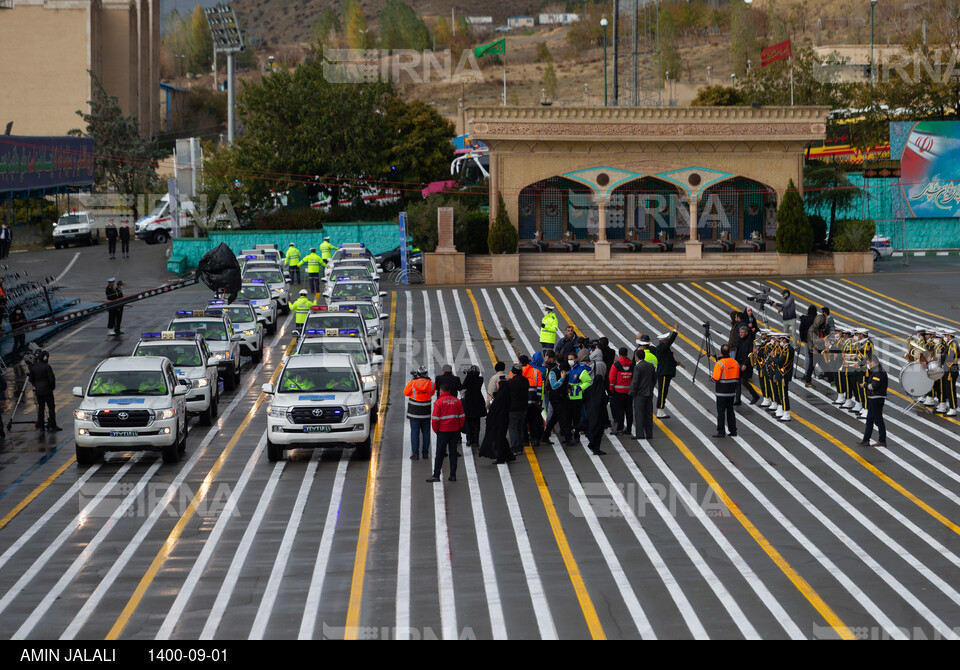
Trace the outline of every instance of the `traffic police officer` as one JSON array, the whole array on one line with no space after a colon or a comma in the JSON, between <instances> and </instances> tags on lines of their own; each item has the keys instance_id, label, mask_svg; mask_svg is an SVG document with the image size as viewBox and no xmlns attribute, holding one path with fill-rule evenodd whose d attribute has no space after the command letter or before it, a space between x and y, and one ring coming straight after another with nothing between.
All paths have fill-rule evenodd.
<instances>
[{"instance_id":1,"label":"traffic police officer","mask_svg":"<svg viewBox=\"0 0 960 670\"><path fill-rule=\"evenodd\" d=\"M316 248L310 248L311 253L302 259L301 265L306 264L307 268L308 286L310 292L315 294L320 292L320 273L321 265L325 265L320 257L316 252Z\"/></svg>"},{"instance_id":2,"label":"traffic police officer","mask_svg":"<svg viewBox=\"0 0 960 670\"><path fill-rule=\"evenodd\" d=\"M559 333L558 323L558 319L554 311L554 305L545 305L544 308L546 312L545 316L541 319L541 329L539 339L542 350L553 349L554 344Z\"/></svg>"},{"instance_id":3,"label":"traffic police officer","mask_svg":"<svg viewBox=\"0 0 960 670\"><path fill-rule=\"evenodd\" d=\"M331 258L337 247L330 243L330 236L325 236L320 248L323 264L326 268L327 262Z\"/></svg>"},{"instance_id":4,"label":"traffic police officer","mask_svg":"<svg viewBox=\"0 0 960 670\"><path fill-rule=\"evenodd\" d=\"M292 283L301 284L300 270L301 256L300 252L292 241L285 255L285 263L289 269L290 282Z\"/></svg>"},{"instance_id":5,"label":"traffic police officer","mask_svg":"<svg viewBox=\"0 0 960 670\"><path fill-rule=\"evenodd\" d=\"M295 313L295 321L297 330L301 330L314 303L307 297L308 293L305 289L301 289L299 293L299 298L290 307Z\"/></svg>"}]
</instances>

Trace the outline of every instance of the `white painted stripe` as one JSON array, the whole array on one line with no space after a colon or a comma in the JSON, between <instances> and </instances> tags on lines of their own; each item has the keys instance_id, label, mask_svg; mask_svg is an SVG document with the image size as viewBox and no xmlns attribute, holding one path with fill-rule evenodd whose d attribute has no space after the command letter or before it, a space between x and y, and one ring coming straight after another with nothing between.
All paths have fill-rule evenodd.
<instances>
[{"instance_id":1,"label":"white painted stripe","mask_svg":"<svg viewBox=\"0 0 960 670\"><path fill-rule=\"evenodd\" d=\"M957 557L935 540L885 502L882 496L868 490L866 486L816 448L797 431L783 427L791 433L791 437L807 447L813 454L839 474L842 480L858 488L866 498L884 509L950 561L957 565ZM942 579L927 568L903 547L897 543L862 514L853 502L843 501L842 506L866 528L893 550L905 561L937 587L948 597L956 603L960 604L960 594ZM910 602L935 626L939 625L937 618L908 592ZM792 398L792 402L798 403L812 410L815 409L801 398ZM822 415L829 421L839 426L844 427L840 422L827 415ZM765 416L765 412L754 407L754 410ZM785 453L785 457L793 461L792 457Z\"/></svg>"},{"instance_id":2,"label":"white painted stripe","mask_svg":"<svg viewBox=\"0 0 960 670\"><path fill-rule=\"evenodd\" d=\"M398 633L410 631L411 553L411 517L412 513L411 488L411 463L409 457L412 447L411 432L408 419L405 424L404 453L401 462L401 477L397 568L396 621L397 639L410 639ZM409 290L404 293L406 308L406 327L407 331L404 356L405 364L405 373L404 380L409 380L411 369L415 364L413 360L413 334L414 326L412 306L413 293ZM430 346L425 339L424 347ZM423 452L423 444L419 451Z\"/></svg>"},{"instance_id":3,"label":"white painted stripe","mask_svg":"<svg viewBox=\"0 0 960 670\"><path fill-rule=\"evenodd\" d=\"M518 355L518 348L508 340L504 332L498 315L494 308L489 295L486 289L481 289L481 293L487 306L490 317L502 343L507 350L509 356L512 349L514 357Z\"/></svg>"},{"instance_id":4,"label":"white painted stripe","mask_svg":"<svg viewBox=\"0 0 960 670\"><path fill-rule=\"evenodd\" d=\"M55 279L56 282L60 282L65 275L69 272L78 259L80 255L80 251L76 252L71 260L66 267Z\"/></svg>"},{"instance_id":5,"label":"white painted stripe","mask_svg":"<svg viewBox=\"0 0 960 670\"><path fill-rule=\"evenodd\" d=\"M927 252L923 251L916 251L915 253L914 251L914 256L919 257L927 256L926 255Z\"/></svg>"},{"instance_id":6,"label":"white painted stripe","mask_svg":"<svg viewBox=\"0 0 960 670\"><path fill-rule=\"evenodd\" d=\"M176 599L168 611L155 636L156 640L169 640L182 617L187 605L228 525L232 520L239 499L253 473L255 465L262 454L266 443L268 432L264 431L257 445L251 454L235 485L231 486L231 491L222 511L189 572L183 584L178 590Z\"/></svg>"},{"instance_id":7,"label":"white painted stripe","mask_svg":"<svg viewBox=\"0 0 960 670\"><path fill-rule=\"evenodd\" d=\"M292 510L282 539L250 633L247 639L256 640L263 639L278 595L284 572L288 564L294 540L299 529L308 497L314 481L318 464L317 458L312 458L308 463Z\"/></svg>"},{"instance_id":8,"label":"white painted stripe","mask_svg":"<svg viewBox=\"0 0 960 670\"><path fill-rule=\"evenodd\" d=\"M149 480L157 471L161 464L161 460L156 460L120 503L94 537L83 546L83 550L67 570L62 573L60 578L54 586L26 619L11 639L26 639L27 635L33 630L59 598L67 587L76 577L92 555L115 526L116 522L123 517L131 506L139 497Z\"/></svg>"},{"instance_id":9,"label":"white painted stripe","mask_svg":"<svg viewBox=\"0 0 960 670\"><path fill-rule=\"evenodd\" d=\"M141 454L136 454L133 458L122 465L108 482L102 486L96 495L73 519L58 535L55 539L48 544L40 555L21 576L0 600L0 613L6 610L9 605L40 572L57 551L70 539L73 534L83 527L99 504L106 496L109 491L118 484L134 464L138 461Z\"/></svg>"},{"instance_id":10,"label":"white painted stripe","mask_svg":"<svg viewBox=\"0 0 960 670\"><path fill-rule=\"evenodd\" d=\"M281 347L270 347L261 364L254 369L243 387L237 394L225 411L221 411L216 424L211 427L197 449L176 475L163 496L157 503L151 513L90 596L85 600L82 607L61 636L62 640L73 639L78 635L116 580L125 570L127 565L144 541L167 507L174 499L179 489L221 428L243 400L247 399L247 394L253 386L257 376L263 370L263 365L272 359L273 351L283 352ZM278 331L276 338L282 338L295 317L292 312Z\"/></svg>"},{"instance_id":11,"label":"white painted stripe","mask_svg":"<svg viewBox=\"0 0 960 670\"><path fill-rule=\"evenodd\" d=\"M331 498L324 524L313 573L299 632L298 639L313 639L322 595L323 587L332 550L332 545L339 515L341 511L342 496L349 458L342 455L335 475Z\"/></svg>"},{"instance_id":12,"label":"white painted stripe","mask_svg":"<svg viewBox=\"0 0 960 670\"><path fill-rule=\"evenodd\" d=\"M585 521L610 572L638 632L642 639L652 640L656 639L656 634L647 617L612 546L600 526L592 506L569 460L556 439L548 439L566 477L570 491L570 495L575 499ZM695 631L695 637L702 640L706 635L697 621L698 627ZM613 495L620 494L615 485L610 490ZM586 449L587 438L580 438ZM598 460L591 453L589 460ZM618 497L623 498L621 493ZM703 636L698 635L703 632Z\"/></svg>"},{"instance_id":13,"label":"white painted stripe","mask_svg":"<svg viewBox=\"0 0 960 670\"><path fill-rule=\"evenodd\" d=\"M497 466L505 496L506 506L518 545L521 565L524 571L533 604L533 608L541 638L545 640L557 640L558 636L540 576L535 563L535 557L527 533L516 494L507 464L502 464Z\"/></svg>"},{"instance_id":14,"label":"white painted stripe","mask_svg":"<svg viewBox=\"0 0 960 670\"><path fill-rule=\"evenodd\" d=\"M250 522L245 530L205 624L199 636L200 640L209 640L213 639L225 613L244 564L256 537L258 531L267 510L272 503L273 494L280 479L286 461L276 462L258 503Z\"/></svg>"},{"instance_id":15,"label":"white painted stripe","mask_svg":"<svg viewBox=\"0 0 960 670\"><path fill-rule=\"evenodd\" d=\"M839 293L836 295L852 298L856 297L858 303L874 314L878 309L884 313L892 313L902 315L907 321L899 326L912 334L913 327L918 321L922 321L923 325L944 328L949 328L948 323L941 321L935 321L931 323L931 317L916 310L906 308L898 304L870 293L866 293L854 286L835 280L826 280L826 290L833 288Z\"/></svg>"},{"instance_id":16,"label":"white painted stripe","mask_svg":"<svg viewBox=\"0 0 960 670\"><path fill-rule=\"evenodd\" d=\"M446 516L446 508L444 486L442 482L433 486L438 590L440 606L441 627L443 639L455 641L458 637L456 619L456 605L452 570L451 551ZM436 294L441 321L447 364L454 365L449 324L442 291L437 290ZM457 449L458 445L454 443L447 449ZM448 465L451 459L448 453L447 459ZM439 478L443 479L441 471Z\"/></svg>"},{"instance_id":17,"label":"white painted stripe","mask_svg":"<svg viewBox=\"0 0 960 670\"><path fill-rule=\"evenodd\" d=\"M904 252L898 252L896 251L892 253L892 257L902 257L904 256Z\"/></svg>"},{"instance_id":18,"label":"white painted stripe","mask_svg":"<svg viewBox=\"0 0 960 670\"><path fill-rule=\"evenodd\" d=\"M477 471L472 452L465 447L463 464L466 469L473 517L476 521L475 525L481 569L484 582L484 588L490 616L493 638L498 641L508 639L502 602L498 587L492 550L487 529L484 509L481 497ZM461 303L459 291L454 290L453 295L454 302L463 330L465 345L471 361L483 369L474 345L470 329ZM487 400L486 384L482 384L481 389L484 400Z\"/></svg>"}]
</instances>

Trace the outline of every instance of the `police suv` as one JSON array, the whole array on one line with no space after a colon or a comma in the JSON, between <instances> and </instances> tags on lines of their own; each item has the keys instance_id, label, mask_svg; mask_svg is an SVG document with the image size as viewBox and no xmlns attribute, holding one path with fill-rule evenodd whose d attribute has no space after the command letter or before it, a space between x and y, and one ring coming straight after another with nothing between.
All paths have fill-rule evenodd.
<instances>
[{"instance_id":1,"label":"police suv","mask_svg":"<svg viewBox=\"0 0 960 670\"><path fill-rule=\"evenodd\" d=\"M218 369L227 390L234 390L240 382L241 359L240 344L241 335L234 332L234 328L228 317L219 309L209 309L205 310L178 310L176 317L169 324L166 330L195 332L203 336L211 352L218 362Z\"/></svg>"},{"instance_id":2,"label":"police suv","mask_svg":"<svg viewBox=\"0 0 960 670\"><path fill-rule=\"evenodd\" d=\"M277 302L272 299L270 290L263 279L255 279L248 282L243 282L237 299L249 302L257 314L257 319L263 321L268 334L272 335L276 332L277 324Z\"/></svg>"},{"instance_id":3,"label":"police suv","mask_svg":"<svg viewBox=\"0 0 960 670\"><path fill-rule=\"evenodd\" d=\"M164 331L160 332L143 333L133 353L134 357L166 357L174 366L174 372L178 380L189 382L190 388L186 397L186 409L189 416L199 416L201 425L210 426L218 415L219 394L218 371L218 362L209 349L203 337L195 333L187 331L182 332Z\"/></svg>"},{"instance_id":4,"label":"police suv","mask_svg":"<svg viewBox=\"0 0 960 670\"><path fill-rule=\"evenodd\" d=\"M289 314L288 302L289 294L287 281L282 271L277 267L258 262L253 264L248 263L242 270L242 277L244 282L251 282L256 279L260 279L264 281L270 290L271 296L277 303L282 314Z\"/></svg>"},{"instance_id":5,"label":"police suv","mask_svg":"<svg viewBox=\"0 0 960 670\"><path fill-rule=\"evenodd\" d=\"M75 413L74 430L78 465L91 465L101 460L105 451L160 451L164 463L178 462L180 453L186 449L187 425L186 399L190 386L177 380L172 363L167 357L121 357L109 358L98 365L85 392L80 386L73 388L73 394L83 400Z\"/></svg>"},{"instance_id":6,"label":"police suv","mask_svg":"<svg viewBox=\"0 0 960 670\"><path fill-rule=\"evenodd\" d=\"M370 408L363 394L374 390L375 382L364 383L353 356L346 354L309 354L289 357L284 364L276 388L268 383L263 385L262 391L273 396L267 411L267 452L269 461L283 460L284 450L301 448L354 447L359 458L369 458L371 449Z\"/></svg>"},{"instance_id":7,"label":"police suv","mask_svg":"<svg viewBox=\"0 0 960 670\"><path fill-rule=\"evenodd\" d=\"M378 311L382 311L382 300L388 293L384 291L379 291L376 283L368 280L348 280L336 281L333 286L328 299L329 304L340 302L354 302L369 301L376 307Z\"/></svg>"},{"instance_id":8,"label":"police suv","mask_svg":"<svg viewBox=\"0 0 960 670\"><path fill-rule=\"evenodd\" d=\"M377 386L374 390L364 392L365 401L372 409L372 421L375 421L379 400L379 390L378 369L384 362L383 356L379 355L370 356L361 334L357 329L339 329L331 328L322 330L308 330L299 338L295 355L318 354L349 354L353 357L365 386L372 382Z\"/></svg>"},{"instance_id":9,"label":"police suv","mask_svg":"<svg viewBox=\"0 0 960 670\"><path fill-rule=\"evenodd\" d=\"M364 345L368 351L373 352L373 346L367 335L367 330L364 319L360 313L358 304L333 304L331 305L316 305L312 307L301 329L301 334L311 329L315 330L338 329L355 329L361 334Z\"/></svg>"},{"instance_id":10,"label":"police suv","mask_svg":"<svg viewBox=\"0 0 960 670\"><path fill-rule=\"evenodd\" d=\"M372 257L360 255L343 255L339 258L328 260L324 273L324 280L328 281L332 276L336 276L336 269L345 266L358 266L366 268L375 279L379 280L381 271L381 268Z\"/></svg>"},{"instance_id":11,"label":"police suv","mask_svg":"<svg viewBox=\"0 0 960 670\"><path fill-rule=\"evenodd\" d=\"M213 300L208 302L209 308L221 309L229 319L234 329L234 334L240 336L240 348L241 354L251 356L254 365L258 365L263 359L263 328L255 311L248 301L238 300L228 305L222 300Z\"/></svg>"}]
</instances>

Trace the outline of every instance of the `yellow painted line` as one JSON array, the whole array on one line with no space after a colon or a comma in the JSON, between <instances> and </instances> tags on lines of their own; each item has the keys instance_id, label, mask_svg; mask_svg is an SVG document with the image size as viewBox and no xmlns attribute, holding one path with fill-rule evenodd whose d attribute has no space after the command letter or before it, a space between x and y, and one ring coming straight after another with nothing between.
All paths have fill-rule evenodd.
<instances>
[{"instance_id":1,"label":"yellow painted line","mask_svg":"<svg viewBox=\"0 0 960 670\"><path fill-rule=\"evenodd\" d=\"M807 581L801 576L754 525L733 501L697 458L675 434L659 419L655 419L656 424L669 438L693 466L757 543L794 585L824 618L842 639L853 640L857 638Z\"/></svg>"},{"instance_id":2,"label":"yellow painted line","mask_svg":"<svg viewBox=\"0 0 960 670\"><path fill-rule=\"evenodd\" d=\"M846 279L841 280L845 282L875 295L913 310L941 320L948 321L954 324L960 325L960 321L956 321L921 309L913 305L901 301Z\"/></svg>"},{"instance_id":3,"label":"yellow painted line","mask_svg":"<svg viewBox=\"0 0 960 670\"><path fill-rule=\"evenodd\" d=\"M590 596L560 521L534 451L528 445L525 450L553 533L591 635L594 640L605 640L606 636L595 607ZM492 363L496 363L497 359L484 329L480 313L469 289L468 294L473 302L480 332L485 344ZM574 325L558 303L556 307L569 325ZM540 288L553 300L553 298L544 286Z\"/></svg>"},{"instance_id":4,"label":"yellow painted line","mask_svg":"<svg viewBox=\"0 0 960 670\"><path fill-rule=\"evenodd\" d=\"M844 639L855 639L851 632L818 594L790 565L740 510L699 461L660 419L654 418L655 423L673 442L727 506L741 524L765 552L804 596L824 617ZM636 302L654 318L663 323L662 319L631 292L619 284L619 288ZM703 351L698 345L685 337L680 336L697 351Z\"/></svg>"},{"instance_id":5,"label":"yellow painted line","mask_svg":"<svg viewBox=\"0 0 960 670\"><path fill-rule=\"evenodd\" d=\"M344 640L356 640L358 636L359 624L365 576L365 569L368 553L378 469L380 461L379 454L389 395L389 381L397 321L396 315L397 301L397 294L394 290L392 294L390 315L392 324L384 363L383 386L381 394L377 425L375 429L362 510L354 568L344 636Z\"/></svg>"},{"instance_id":6,"label":"yellow painted line","mask_svg":"<svg viewBox=\"0 0 960 670\"><path fill-rule=\"evenodd\" d=\"M116 640L122 632L164 563L172 552L184 530L196 511L223 465L252 419L259 409L267 394L261 393L256 401L213 466L208 472L197 492L171 532L106 637L107 640ZM282 366L278 366L271 378L271 384L275 383ZM292 340L283 355L290 355L296 340Z\"/></svg>"},{"instance_id":7,"label":"yellow painted line","mask_svg":"<svg viewBox=\"0 0 960 670\"><path fill-rule=\"evenodd\" d=\"M73 455L62 465L19 503L6 515L0 521L0 531L31 502L70 467L74 464L77 456Z\"/></svg>"}]
</instances>

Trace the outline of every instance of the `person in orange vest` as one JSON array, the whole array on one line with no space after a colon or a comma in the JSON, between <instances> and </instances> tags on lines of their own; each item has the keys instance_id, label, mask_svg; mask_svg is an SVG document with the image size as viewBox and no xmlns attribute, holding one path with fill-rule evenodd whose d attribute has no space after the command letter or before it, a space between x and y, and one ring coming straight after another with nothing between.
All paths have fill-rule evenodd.
<instances>
[{"instance_id":1,"label":"person in orange vest","mask_svg":"<svg viewBox=\"0 0 960 670\"><path fill-rule=\"evenodd\" d=\"M411 460L419 460L421 451L424 459L429 459L431 420L431 402L434 391L434 383L430 380L426 367L422 366L413 373L413 379L405 386L404 395L408 398L407 405L407 417L410 421L411 437Z\"/></svg>"},{"instance_id":2,"label":"person in orange vest","mask_svg":"<svg viewBox=\"0 0 960 670\"><path fill-rule=\"evenodd\" d=\"M712 437L719 438L725 437L725 422L731 436L737 436L737 429L734 403L739 382L739 375L740 367L736 360L730 356L730 348L727 343L721 346L720 356L715 363L712 376L715 381L715 388L717 408L717 433Z\"/></svg>"}]
</instances>

